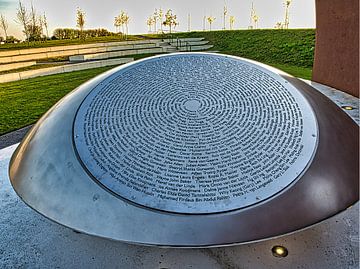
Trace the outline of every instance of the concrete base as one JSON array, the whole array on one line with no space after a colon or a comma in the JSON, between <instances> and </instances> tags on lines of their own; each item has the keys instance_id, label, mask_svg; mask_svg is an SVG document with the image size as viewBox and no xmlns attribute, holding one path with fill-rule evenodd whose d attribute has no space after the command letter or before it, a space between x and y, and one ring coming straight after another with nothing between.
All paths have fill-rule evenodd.
<instances>
[{"instance_id":1,"label":"concrete base","mask_svg":"<svg viewBox=\"0 0 360 269\"><path fill-rule=\"evenodd\" d=\"M10 157L17 145L0 150L0 268L136 268L204 268L281 269L295 268L338 269L342 268L355 269L359 267L359 203L340 214L315 226L293 234L262 242L231 247L207 249L164 249L153 247L137 246L108 240L77 233L69 229L54 223L39 215L24 204L13 191L7 174ZM314 86L340 105L350 105L357 103L354 110L348 112L358 115L358 99L315 82ZM282 245L288 249L289 255L284 258L277 258L272 255L271 248L275 245Z\"/></svg>"},{"instance_id":2,"label":"concrete base","mask_svg":"<svg viewBox=\"0 0 360 269\"><path fill-rule=\"evenodd\" d=\"M0 268L144 268L244 268L270 269L291 268L298 268L337 269L342 268L355 269L359 266L358 212L359 208L358 204L337 216L309 229L276 239L263 242L224 248L202 249L164 249L152 247L138 246L117 242L77 233L52 222L41 216L24 204L14 192L10 184L7 173L9 159L17 144L0 151ZM275 245L283 245L288 249L289 255L284 258L277 258L272 255L271 248Z\"/></svg>"}]
</instances>

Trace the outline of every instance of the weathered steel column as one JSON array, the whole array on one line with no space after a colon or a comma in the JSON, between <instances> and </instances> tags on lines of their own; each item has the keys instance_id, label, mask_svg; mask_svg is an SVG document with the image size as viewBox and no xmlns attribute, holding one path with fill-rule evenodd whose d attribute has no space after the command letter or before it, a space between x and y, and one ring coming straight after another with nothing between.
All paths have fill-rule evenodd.
<instances>
[{"instance_id":1,"label":"weathered steel column","mask_svg":"<svg viewBox=\"0 0 360 269\"><path fill-rule=\"evenodd\" d=\"M316 0L316 44L312 80L322 83L341 90L359 98L359 0Z\"/></svg>"}]
</instances>

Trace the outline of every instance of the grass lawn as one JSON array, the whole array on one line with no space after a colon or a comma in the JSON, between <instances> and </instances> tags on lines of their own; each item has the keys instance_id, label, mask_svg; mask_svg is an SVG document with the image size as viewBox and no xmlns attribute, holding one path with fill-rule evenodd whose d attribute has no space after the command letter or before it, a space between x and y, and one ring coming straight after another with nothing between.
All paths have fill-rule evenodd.
<instances>
[{"instance_id":1,"label":"grass lawn","mask_svg":"<svg viewBox=\"0 0 360 269\"><path fill-rule=\"evenodd\" d=\"M60 74L52 75L41 77L33 78L25 80L0 84L0 135L20 128L36 122L39 118L43 114L65 95L84 82L103 72L112 68L113 67L103 67L99 68Z\"/></svg>"},{"instance_id":2,"label":"grass lawn","mask_svg":"<svg viewBox=\"0 0 360 269\"><path fill-rule=\"evenodd\" d=\"M174 37L203 37L215 46L210 50L216 50L222 53L234 55L256 60L268 64L281 64L308 68L313 66L313 62L315 42L315 29L293 29L287 30L262 29L258 30L244 30L200 32L190 32L174 34ZM149 38L159 38L163 35L148 35Z\"/></svg>"}]
</instances>

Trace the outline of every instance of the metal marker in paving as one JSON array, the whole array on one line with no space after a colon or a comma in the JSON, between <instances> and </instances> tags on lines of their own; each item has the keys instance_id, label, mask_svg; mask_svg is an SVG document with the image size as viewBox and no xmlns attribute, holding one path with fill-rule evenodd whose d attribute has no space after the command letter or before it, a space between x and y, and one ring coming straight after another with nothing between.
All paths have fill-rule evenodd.
<instances>
[{"instance_id":1,"label":"metal marker in paving","mask_svg":"<svg viewBox=\"0 0 360 269\"><path fill-rule=\"evenodd\" d=\"M205 53L181 53L154 57L116 68L84 84L64 98L43 117L24 140L12 158L10 177L15 190L26 203L42 214L59 223L85 233L128 242L156 245L190 247L225 245L261 240L295 231L316 223L345 209L358 200L358 126L332 102L304 83L277 70L258 63L237 57Z\"/></svg>"}]
</instances>

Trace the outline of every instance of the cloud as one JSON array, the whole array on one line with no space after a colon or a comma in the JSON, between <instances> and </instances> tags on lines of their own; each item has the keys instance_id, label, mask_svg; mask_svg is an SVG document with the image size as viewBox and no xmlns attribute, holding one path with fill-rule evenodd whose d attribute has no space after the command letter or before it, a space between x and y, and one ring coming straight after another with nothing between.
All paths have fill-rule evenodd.
<instances>
[{"instance_id":1,"label":"cloud","mask_svg":"<svg viewBox=\"0 0 360 269\"><path fill-rule=\"evenodd\" d=\"M17 2L16 1L8 0L0 0L0 11L7 9L10 7L15 6Z\"/></svg>"}]
</instances>

